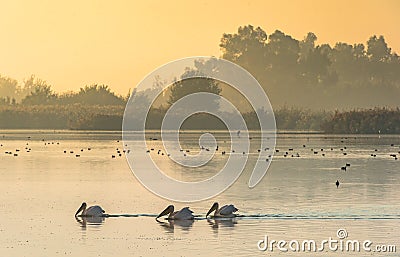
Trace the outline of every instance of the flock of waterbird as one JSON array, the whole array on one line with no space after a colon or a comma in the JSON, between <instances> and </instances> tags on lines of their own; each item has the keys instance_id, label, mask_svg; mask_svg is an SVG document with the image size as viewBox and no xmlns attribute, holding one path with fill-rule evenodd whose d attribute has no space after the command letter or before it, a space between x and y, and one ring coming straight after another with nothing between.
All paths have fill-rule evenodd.
<instances>
[{"instance_id":1,"label":"flock of waterbird","mask_svg":"<svg viewBox=\"0 0 400 257\"><path fill-rule=\"evenodd\" d=\"M280 149L275 149L275 155L276 155L282 152L284 158L288 157L297 158L301 157L299 152L295 152L293 147L286 150L281 151ZM321 154L322 158L323 157L327 156L327 152L331 151L332 152L336 150L332 147L328 148L310 148L311 152L315 155ZM171 155L168 153L164 153L162 149L149 148L146 152L148 153L157 152L158 155L167 156ZM343 146L338 148L343 156L348 156L348 151L347 153L348 148L347 146ZM340 170L345 171L352 165L346 162L344 166L340 167ZM183 153L183 157L186 157L190 150L181 149L179 151ZM378 149L375 148L373 153L370 154L371 157L377 157ZM398 160L397 154L389 154L389 157L393 157L394 160ZM210 151L210 148L202 146L200 146L200 150ZM257 149L257 152L266 151L270 150L270 148L263 149ZM336 180L335 184L338 189L341 181ZM340 142L343 143L349 138L343 137ZM226 155L228 151L221 151L221 155ZM268 162L270 161L271 155L268 156L265 161ZM232 149L231 154L237 153L236 149ZM149 140L159 140L156 138L150 137ZM215 151L219 151L219 147L217 144ZM390 146L395 148L395 144L391 143ZM304 143L301 148L305 148L307 147ZM248 154L245 152L241 152L242 155ZM238 136L240 135L240 131L238 131ZM396 152L400 155L400 151ZM358 139L355 136L354 139ZM400 145L398 149L400 150Z\"/></svg>"},{"instance_id":2,"label":"flock of waterbird","mask_svg":"<svg viewBox=\"0 0 400 257\"><path fill-rule=\"evenodd\" d=\"M331 147L325 148L310 148L312 154L317 155L321 155L321 157L327 156L329 152L340 151L343 156L348 156L348 147L344 146L335 148ZM275 148L275 157L281 153L284 158L288 157L297 158L301 158L300 153L295 151L293 147L284 150ZM76 150L63 150L63 154L69 154L77 158L81 157L84 151L90 151L93 149L90 147L87 147ZM132 151L130 149L122 149L116 148L114 153L110 154L112 159L123 156L123 154L128 154ZM225 150L221 150L217 144L215 151L216 152L220 151L221 155L234 154L240 154L245 155L250 153L236 151L234 148L229 151ZM148 153L156 152L158 155L165 156L170 156L170 154L166 152L162 149L156 149L153 147L145 151ZM10 150L5 152L6 155L10 155L16 157L24 150L22 148L18 148L13 151ZM30 153L32 150L29 143L32 137L28 136L27 139L28 140L25 144L24 149L26 153ZM50 141L46 141L45 139L41 139L44 145L45 146L60 145L60 142ZM397 153L390 153L389 157L395 159L393 160L398 160L398 154L400 154L400 146ZM190 153L190 149L180 149L180 153L181 151L184 158ZM345 163L345 165L339 168L342 171L347 171L350 166L350 163ZM372 153L369 155L372 157L377 157L378 148L374 148ZM200 151L210 151L210 147L200 146ZM270 150L268 147L264 149L257 149L257 153ZM148 140L151 141L156 141L159 139L155 137L149 137ZM343 143L349 138L346 137L342 137L340 142ZM338 189L340 183L339 179L334 183ZM268 155L265 161L269 162L272 156ZM391 143L390 146L396 148L397 146L393 143ZM304 143L301 148L305 149L307 147ZM4 148L4 143L0 144L0 148ZM115 141L118 143L121 141L117 140ZM353 138L357 140L357 137ZM125 144L125 148L128 146ZM3 135L3 140L5 137Z\"/></svg>"},{"instance_id":3,"label":"flock of waterbird","mask_svg":"<svg viewBox=\"0 0 400 257\"><path fill-rule=\"evenodd\" d=\"M28 136L28 142L26 142L24 147L22 148L16 148L13 152L13 150L6 151L4 152L6 155L10 155L16 157L17 157L25 150L26 153L30 153L32 150L29 140L32 138ZM85 147L76 150L70 149L72 150L63 150L64 155L65 154L69 154L76 157L77 158L81 157L82 153L85 151L90 151L93 149L90 147ZM113 159L117 157L122 157L123 153L130 153L130 150L121 150L118 148L116 148L115 153L111 154L111 158ZM60 145L60 142L52 141L47 141L44 139L42 139L43 145L46 146L56 145ZM3 144L4 143L0 144L0 148L4 148L6 145L5 143ZM119 140L115 141L119 143ZM3 138L4 140L4 135Z\"/></svg>"},{"instance_id":4,"label":"flock of waterbird","mask_svg":"<svg viewBox=\"0 0 400 257\"><path fill-rule=\"evenodd\" d=\"M168 215L166 219L171 220L191 220L195 217L189 207L185 207L178 211L173 211L175 210L173 205L169 205L166 209L161 212L156 218L157 219L163 216ZM218 203L214 203L206 215L206 219L214 211L213 218L231 218L236 217L235 212L239 210L233 205L226 205L219 208ZM74 216L89 217L106 217L109 215L99 206L92 206L87 208L86 202L82 204ZM282 157L286 158L287 157L300 158L300 152L295 153L294 148L289 148L286 150L275 149L275 155L282 153ZM71 150L63 150L63 154L71 154L78 158L85 151L91 151L92 147L85 147L77 151ZM310 148L311 152L315 155L321 154L322 158L326 156L327 152L337 150L332 147L327 149L321 148L318 149L314 148ZM111 154L111 158L122 157L123 154L129 154L131 150L121 150L116 147L115 153ZM159 155L163 155L170 156L170 154L165 152L161 149L150 148L146 152L148 153L155 152ZM5 154L17 157L21 151L21 149L15 149L15 151L5 151ZM28 137L28 142L25 143L24 149L26 153L30 153L32 150L29 143L30 137ZM60 142L48 142L42 139L44 146L60 145ZM338 148L345 157L348 154L346 145ZM396 153L390 153L388 157L398 160L397 154L400 154L400 150ZM346 162L345 165L339 168L342 171L347 171L351 164ZM185 150L181 148L180 152L185 156L190 153L189 149ZM377 153L379 150L375 148L370 155L372 157L377 157ZM234 154L246 154L246 152L238 153L232 148L229 153ZM201 146L200 151L210 151L208 147ZM229 154L225 149L219 152L223 155ZM266 151L270 148L266 148L264 149L257 149L258 154L262 150ZM336 187L338 188L340 184L339 179L335 183ZM220 151L219 146L217 145L214 151ZM150 137L149 139L154 141L159 139ZM0 144L0 148L5 148L5 144ZM266 162L270 160L271 156L270 154L266 160ZM305 148L307 147L304 143L301 148ZM341 143L343 143L346 138L342 138ZM391 147L397 147L392 142ZM118 139L116 143L120 143Z\"/></svg>"},{"instance_id":5,"label":"flock of waterbird","mask_svg":"<svg viewBox=\"0 0 400 257\"><path fill-rule=\"evenodd\" d=\"M171 220L194 220L196 215L193 215L193 211L188 208L190 207L185 207L178 211L175 211L174 205L170 205L162 211L156 218L157 221L162 216L169 215L164 219ZM231 204L229 205L225 205L220 208L218 202L215 202L211 207L207 213L205 217L208 218L213 211L215 213L210 217L215 218L234 218L238 215L234 213L238 211L238 210L235 206ZM84 201L75 214L75 217L110 217L110 215L105 213L105 212L101 207L97 205L88 207L87 209L87 205Z\"/></svg>"},{"instance_id":6,"label":"flock of waterbird","mask_svg":"<svg viewBox=\"0 0 400 257\"><path fill-rule=\"evenodd\" d=\"M169 215L164 219L171 220L191 220L195 219L195 215L193 215L193 211L188 208L190 207L185 207L178 211L175 211L174 205L170 205L162 211L156 218L156 220L164 216ZM205 217L208 218L234 218L239 216L235 213L239 210L233 205L225 205L219 208L219 204L215 202L208 211ZM92 206L86 209L86 203L83 203L74 216L89 217L105 217L110 216L99 206ZM332 151L336 150L332 147L327 149L321 148L317 150L313 148L310 148L314 155L321 153L321 157L325 157L327 151ZM300 153L294 153L294 148L288 148L288 150L283 152L282 156L286 158L290 156L296 158L300 157ZM160 149L151 148L146 151L148 153L155 152L159 155L171 156L169 154ZM340 167L340 171L347 171L351 164L346 162L344 166ZM348 147L344 146L339 148L345 157L348 153L346 151ZM179 149L185 157L190 150ZM389 156L397 160L398 160L397 154L390 154ZM201 146L200 150L210 151L208 147ZM340 183L338 179L335 184L338 189ZM266 151L270 148L256 150L258 153L263 150ZM275 149L276 154L282 151L280 149ZM222 156L228 153L225 151L221 151ZM377 153L375 153L370 155L373 157L377 157ZM219 147L217 144L215 151L219 151ZM150 138L150 140L159 140L155 138ZM374 152L378 153L378 149L374 149ZM391 147L397 147L393 144L390 144ZM208 217L213 211L214 213L212 216ZM232 155L236 150L231 150ZM306 148L306 144L301 147ZM341 144L345 141L341 140ZM120 154L119 150L116 151ZM346 137L341 139L347 139ZM244 151L242 154L246 154ZM269 162L269 159L265 160ZM399 150L398 154L400 154Z\"/></svg>"}]
</instances>

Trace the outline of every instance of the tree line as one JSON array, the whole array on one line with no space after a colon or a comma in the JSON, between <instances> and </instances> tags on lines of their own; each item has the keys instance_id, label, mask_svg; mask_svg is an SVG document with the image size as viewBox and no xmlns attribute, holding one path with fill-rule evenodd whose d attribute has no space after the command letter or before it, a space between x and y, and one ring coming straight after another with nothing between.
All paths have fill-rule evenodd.
<instances>
[{"instance_id":1,"label":"tree line","mask_svg":"<svg viewBox=\"0 0 400 257\"><path fill-rule=\"evenodd\" d=\"M383 36L371 36L366 45L358 44L337 43L333 48L329 44L316 45L317 36L310 32L300 41L278 30L269 35L259 27L249 25L239 28L236 34L223 34L220 44L222 57L243 66L255 76L267 93L274 108L277 126L281 130L295 130L322 131L328 133L400 133L400 113L398 108L400 96L400 57L388 47ZM78 92L56 93L47 82L32 76L24 81L21 87L15 79L0 76L0 128L120 129L124 109L130 94L124 97L116 94L106 85L96 84L82 87ZM153 104L146 123L149 128L156 129L160 127L163 118L169 106L186 95L197 92L210 92L224 97L234 103L242 114L250 129L258 129L259 125L254 111L242 96L224 83L210 79L186 79L193 75L209 74L213 69L212 59L209 63L195 62L195 68L186 70L181 76L179 80L166 89ZM224 125L216 119L204 114L198 114L182 125L184 129L225 129ZM154 81L154 87L140 92L134 91L132 95L139 99L134 109L140 112L151 100L152 91L164 85L162 81ZM219 102L209 103L214 109L220 109Z\"/></svg>"},{"instance_id":2,"label":"tree line","mask_svg":"<svg viewBox=\"0 0 400 257\"><path fill-rule=\"evenodd\" d=\"M278 30L268 35L262 28L248 25L237 28L237 33L227 33L223 34L220 41L221 57L231 61L247 69L260 83L268 95L274 108L280 108L287 106L316 110L352 109L357 108L373 108L377 106L398 107L400 94L400 57L388 45L383 36L372 35L365 43L349 43L339 42L332 46L328 44L316 44L317 36L310 31L303 39L297 39ZM22 86L18 85L17 81L11 78L0 76L0 105L31 104L123 104L127 97L119 96L113 93L107 85L96 85L86 86L79 91L60 94L55 93L45 81L32 76L24 81ZM177 90L171 90L172 98L182 95L183 85L188 83L182 83ZM209 85L215 91L220 90L213 85Z\"/></svg>"},{"instance_id":3,"label":"tree line","mask_svg":"<svg viewBox=\"0 0 400 257\"><path fill-rule=\"evenodd\" d=\"M367 40L366 44L358 43L352 44L339 42L332 46L328 44L316 45L317 37L314 33L310 32L302 39L297 39L278 30L269 35L261 28L248 25L239 28L236 33L223 34L220 44L223 58L238 64L248 70L260 83L267 93L274 107L280 107L285 105L315 109L337 109L369 108L377 106L388 106L395 107L399 106L400 90L400 58L387 44L384 37L373 35Z\"/></svg>"},{"instance_id":4,"label":"tree line","mask_svg":"<svg viewBox=\"0 0 400 257\"><path fill-rule=\"evenodd\" d=\"M62 129L85 130L121 130L125 105L111 105L105 106L72 104L74 105L60 105L8 106L0 106L0 129ZM400 108L392 108L356 109L348 111L314 111L287 107L275 110L276 124L278 131L300 131L337 134L400 134ZM191 130L226 130L226 126L218 119L213 116L201 113L192 116L183 123L182 129ZM146 128L159 130L166 110L162 108L152 108L147 119ZM256 114L252 112L242 113L249 130L259 130Z\"/></svg>"},{"instance_id":5,"label":"tree line","mask_svg":"<svg viewBox=\"0 0 400 257\"><path fill-rule=\"evenodd\" d=\"M100 85L96 84L84 86L77 92L69 92L60 94L53 91L50 85L44 80L37 78L33 75L27 79L23 81L23 86L19 86L17 81L14 79L0 75L0 105L6 106L9 105L14 106L19 105L23 106L46 105L69 105L73 104L92 105L125 105L130 93L126 97L118 95L111 91L108 85Z\"/></svg>"},{"instance_id":6,"label":"tree line","mask_svg":"<svg viewBox=\"0 0 400 257\"><path fill-rule=\"evenodd\" d=\"M331 118L321 124L321 131L328 133L333 133L344 134L342 133L357 134L361 133L368 134L400 134L400 109L398 108L380 108L368 109L354 110L343 112L335 111Z\"/></svg>"}]
</instances>

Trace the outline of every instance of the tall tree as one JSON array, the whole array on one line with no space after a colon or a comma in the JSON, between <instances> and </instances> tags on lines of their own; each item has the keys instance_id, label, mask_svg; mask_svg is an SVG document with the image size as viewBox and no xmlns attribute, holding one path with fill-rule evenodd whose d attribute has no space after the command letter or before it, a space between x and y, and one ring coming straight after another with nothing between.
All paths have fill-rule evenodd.
<instances>
[{"instance_id":1,"label":"tall tree","mask_svg":"<svg viewBox=\"0 0 400 257\"><path fill-rule=\"evenodd\" d=\"M27 105L39 105L54 104L57 98L57 95L52 91L51 86L46 83L48 82L38 79L37 80L33 82L31 89L32 90L30 94L29 94L22 100L22 104Z\"/></svg>"},{"instance_id":2,"label":"tall tree","mask_svg":"<svg viewBox=\"0 0 400 257\"><path fill-rule=\"evenodd\" d=\"M201 92L205 92L212 93L218 95L221 93L221 89L219 88L218 84L215 80L207 78L193 78L194 76L198 76L202 75L198 70L188 69L181 75L181 79L172 85L170 91L170 95L168 103L171 105L183 97L195 93ZM210 108L214 110L218 109L220 103L216 102L208 103ZM205 103L197 102L196 103L196 99L193 99L193 106L200 106Z\"/></svg>"},{"instance_id":3,"label":"tall tree","mask_svg":"<svg viewBox=\"0 0 400 257\"><path fill-rule=\"evenodd\" d=\"M80 89L79 93L76 95L74 101L84 104L93 105L124 105L125 103L123 97L120 97L114 94L111 90L107 85L102 85L94 84L90 86L86 86Z\"/></svg>"},{"instance_id":4,"label":"tall tree","mask_svg":"<svg viewBox=\"0 0 400 257\"><path fill-rule=\"evenodd\" d=\"M4 77L0 75L0 97L6 97L15 98L18 92L18 82L14 79L8 77Z\"/></svg>"},{"instance_id":5,"label":"tall tree","mask_svg":"<svg viewBox=\"0 0 400 257\"><path fill-rule=\"evenodd\" d=\"M378 62L387 62L390 60L391 54L391 48L388 47L383 36L382 35L378 37L374 34L367 42L367 47L368 45L367 53L371 60L371 61Z\"/></svg>"},{"instance_id":6,"label":"tall tree","mask_svg":"<svg viewBox=\"0 0 400 257\"><path fill-rule=\"evenodd\" d=\"M258 74L263 72L265 68L265 47L267 39L267 33L259 27L255 28L251 25L246 25L248 26L239 27L237 33L233 34L223 34L219 45L221 49L223 58L231 61L240 65L245 68L251 72L257 77Z\"/></svg>"}]
</instances>

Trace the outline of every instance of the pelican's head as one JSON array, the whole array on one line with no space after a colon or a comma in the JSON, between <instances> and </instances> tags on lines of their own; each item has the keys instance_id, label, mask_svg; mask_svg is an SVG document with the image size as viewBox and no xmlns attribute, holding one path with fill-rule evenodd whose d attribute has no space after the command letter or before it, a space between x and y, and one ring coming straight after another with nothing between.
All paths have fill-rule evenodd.
<instances>
[{"instance_id":1,"label":"pelican's head","mask_svg":"<svg viewBox=\"0 0 400 257\"><path fill-rule=\"evenodd\" d=\"M161 212L156 218L157 220L160 216L161 217L168 214L172 214L174 210L174 206L173 205L169 205L166 209Z\"/></svg>"},{"instance_id":2,"label":"pelican's head","mask_svg":"<svg viewBox=\"0 0 400 257\"><path fill-rule=\"evenodd\" d=\"M79 213L82 211L83 212L86 208L87 205L84 201L82 204L75 214L75 218L78 214Z\"/></svg>"},{"instance_id":3,"label":"pelican's head","mask_svg":"<svg viewBox=\"0 0 400 257\"><path fill-rule=\"evenodd\" d=\"M206 215L206 217L211 213L216 210L218 210L219 207L218 202L215 202L210 209Z\"/></svg>"}]
</instances>

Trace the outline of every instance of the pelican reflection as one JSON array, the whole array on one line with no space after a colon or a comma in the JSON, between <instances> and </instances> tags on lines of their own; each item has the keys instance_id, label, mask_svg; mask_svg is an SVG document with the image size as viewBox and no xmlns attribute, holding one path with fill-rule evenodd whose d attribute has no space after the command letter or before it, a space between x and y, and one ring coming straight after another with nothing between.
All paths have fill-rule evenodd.
<instances>
[{"instance_id":1,"label":"pelican reflection","mask_svg":"<svg viewBox=\"0 0 400 257\"><path fill-rule=\"evenodd\" d=\"M174 232L174 230L175 226L179 227L183 230L189 231L192 226L194 222L194 220L169 220L163 221L157 220L157 222L169 232Z\"/></svg>"},{"instance_id":2,"label":"pelican reflection","mask_svg":"<svg viewBox=\"0 0 400 257\"><path fill-rule=\"evenodd\" d=\"M237 222L236 218L219 218L209 219L208 217L207 221L209 224L213 229L217 229L221 227L234 227L237 223Z\"/></svg>"},{"instance_id":3,"label":"pelican reflection","mask_svg":"<svg viewBox=\"0 0 400 257\"><path fill-rule=\"evenodd\" d=\"M94 226L101 226L104 221L105 221L105 217L99 216L100 217L95 217L77 216L75 218L78 223L80 223L82 228L86 228L87 225Z\"/></svg>"}]
</instances>

